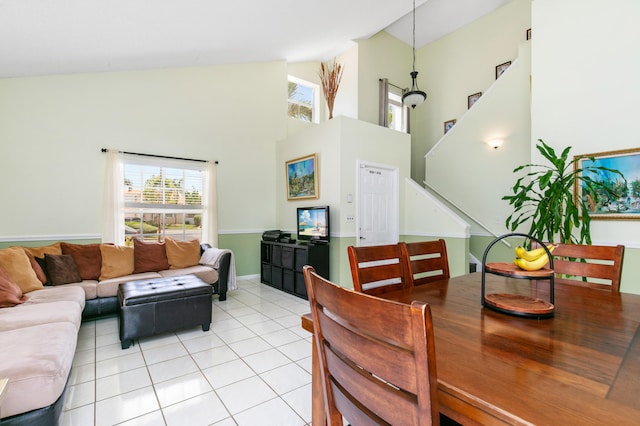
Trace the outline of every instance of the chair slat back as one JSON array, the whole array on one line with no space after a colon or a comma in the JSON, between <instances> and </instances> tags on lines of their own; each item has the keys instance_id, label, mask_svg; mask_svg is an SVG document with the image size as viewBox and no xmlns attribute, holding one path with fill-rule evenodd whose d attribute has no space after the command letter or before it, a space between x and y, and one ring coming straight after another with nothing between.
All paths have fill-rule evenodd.
<instances>
[{"instance_id":1,"label":"chair slat back","mask_svg":"<svg viewBox=\"0 0 640 426\"><path fill-rule=\"evenodd\" d=\"M407 243L400 243L402 248L406 266L410 273L414 286L426 284L435 281L450 278L449 265L446 246L446 242L442 239L439 240Z\"/></svg>"},{"instance_id":2,"label":"chair slat back","mask_svg":"<svg viewBox=\"0 0 640 426\"><path fill-rule=\"evenodd\" d=\"M375 424L420 425L439 424L439 414L437 397L437 379L432 321L429 306L421 301L408 305L379 298L341 287L317 275L311 266L304 266L304 274L314 325L314 336L321 368L326 413L330 425L342 425L342 415L352 424Z\"/></svg>"},{"instance_id":3,"label":"chair slat back","mask_svg":"<svg viewBox=\"0 0 640 426\"><path fill-rule=\"evenodd\" d=\"M378 295L390 291L406 288L410 283L408 279L408 274L405 270L406 266L403 260L401 248L399 244L393 244L389 245L365 246L360 247L348 246L348 253L352 277L354 286L354 290L373 295Z\"/></svg>"},{"instance_id":4,"label":"chair slat back","mask_svg":"<svg viewBox=\"0 0 640 426\"><path fill-rule=\"evenodd\" d=\"M556 274L555 282L568 284L579 285L594 288L605 289L615 293L620 292L620 285L624 252L624 245L611 246L593 245L559 244L552 252L554 260L554 270Z\"/></svg>"}]
</instances>

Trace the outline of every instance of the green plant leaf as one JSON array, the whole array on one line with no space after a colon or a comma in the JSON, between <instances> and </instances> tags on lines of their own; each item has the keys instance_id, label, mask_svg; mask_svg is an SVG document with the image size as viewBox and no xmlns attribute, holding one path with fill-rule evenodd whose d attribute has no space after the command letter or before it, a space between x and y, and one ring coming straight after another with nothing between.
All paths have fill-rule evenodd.
<instances>
[{"instance_id":1,"label":"green plant leaf","mask_svg":"<svg viewBox=\"0 0 640 426\"><path fill-rule=\"evenodd\" d=\"M584 200L584 193L593 199L604 197L612 199L618 198L626 189L626 178L618 171L599 166L578 167L578 161L586 159L586 157L576 157L568 162L571 147L565 147L558 157L554 149L539 138L536 148L551 165L530 163L515 168L513 173L521 173L511 190L512 194L503 196L502 200L507 201L514 209L505 222L507 228L513 231L528 223L530 228L528 234L540 240L553 241L557 239L563 242L571 242L581 244L591 244L589 210ZM573 190L578 187L582 190L583 197L574 197Z\"/></svg>"}]
</instances>

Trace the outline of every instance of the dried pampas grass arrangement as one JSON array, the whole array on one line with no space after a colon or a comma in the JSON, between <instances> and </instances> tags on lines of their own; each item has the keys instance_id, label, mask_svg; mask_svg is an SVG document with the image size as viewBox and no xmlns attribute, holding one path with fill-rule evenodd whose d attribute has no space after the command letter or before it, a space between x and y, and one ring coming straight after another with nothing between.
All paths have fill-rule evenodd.
<instances>
[{"instance_id":1,"label":"dried pampas grass arrangement","mask_svg":"<svg viewBox=\"0 0 640 426\"><path fill-rule=\"evenodd\" d=\"M342 78L343 67L334 60L325 64L326 63L321 63L319 72L318 74L321 81L323 93L326 100L329 111L329 119L333 119L333 110L335 98Z\"/></svg>"}]
</instances>

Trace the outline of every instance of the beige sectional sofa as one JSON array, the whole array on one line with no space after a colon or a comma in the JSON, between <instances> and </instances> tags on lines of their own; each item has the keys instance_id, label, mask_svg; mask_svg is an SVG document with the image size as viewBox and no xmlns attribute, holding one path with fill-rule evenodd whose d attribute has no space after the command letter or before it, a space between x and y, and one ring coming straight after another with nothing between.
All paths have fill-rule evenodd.
<instances>
[{"instance_id":1,"label":"beige sectional sofa","mask_svg":"<svg viewBox=\"0 0 640 426\"><path fill-rule=\"evenodd\" d=\"M75 352L79 328L83 318L119 311L117 292L119 283L151 278L193 274L212 285L222 300L226 292L226 282L220 282L218 270L212 265L199 265L202 246L197 242L180 242L167 239L166 244L136 242L134 247L120 247L108 244L94 244L84 245L61 243L36 248L12 247L0 251L0 378L9 378L0 407L0 426L19 424L44 425L58 424L64 400L64 392ZM220 268L220 277L227 273Z\"/></svg>"},{"instance_id":2,"label":"beige sectional sofa","mask_svg":"<svg viewBox=\"0 0 640 426\"><path fill-rule=\"evenodd\" d=\"M85 305L84 291L78 286L61 288L55 287L35 290L27 294L27 301L14 307L0 308L0 377L9 379L2 402L0 410L2 425L25 424L55 424L62 411L64 390L67 382L75 352L82 311Z\"/></svg>"}]
</instances>

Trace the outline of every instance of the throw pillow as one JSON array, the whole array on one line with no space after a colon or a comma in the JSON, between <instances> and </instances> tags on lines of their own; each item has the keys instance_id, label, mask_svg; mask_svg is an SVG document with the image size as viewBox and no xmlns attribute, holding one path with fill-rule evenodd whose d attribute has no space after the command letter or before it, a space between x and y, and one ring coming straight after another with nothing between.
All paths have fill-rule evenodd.
<instances>
[{"instance_id":1,"label":"throw pillow","mask_svg":"<svg viewBox=\"0 0 640 426\"><path fill-rule=\"evenodd\" d=\"M166 251L170 269L178 269L198 265L200 258L200 244L198 240L186 241L176 241L169 237L165 238L166 246Z\"/></svg>"},{"instance_id":2,"label":"throw pillow","mask_svg":"<svg viewBox=\"0 0 640 426\"><path fill-rule=\"evenodd\" d=\"M59 285L80 282L82 280L72 256L68 255L51 255L45 253L45 261L48 275L50 280L49 285Z\"/></svg>"},{"instance_id":3,"label":"throw pillow","mask_svg":"<svg viewBox=\"0 0 640 426\"><path fill-rule=\"evenodd\" d=\"M11 278L5 271L4 269L0 268L0 308L11 307L24 302L27 298L27 296L24 296L21 289Z\"/></svg>"},{"instance_id":4,"label":"throw pillow","mask_svg":"<svg viewBox=\"0 0 640 426\"><path fill-rule=\"evenodd\" d=\"M44 258L45 253L57 255L62 254L60 243L56 241L56 243L46 246L38 247L22 247L27 253L32 255L36 257Z\"/></svg>"},{"instance_id":5,"label":"throw pillow","mask_svg":"<svg viewBox=\"0 0 640 426\"><path fill-rule=\"evenodd\" d=\"M30 254L28 254L28 256L31 266L36 274L36 275L38 279L42 284L46 285L47 281L47 275L40 262L37 261L35 257Z\"/></svg>"},{"instance_id":6,"label":"throw pillow","mask_svg":"<svg viewBox=\"0 0 640 426\"><path fill-rule=\"evenodd\" d=\"M102 259L101 273L99 279L102 280L129 275L133 273L134 269L134 249L130 247L101 244L100 247Z\"/></svg>"},{"instance_id":7,"label":"throw pillow","mask_svg":"<svg viewBox=\"0 0 640 426\"><path fill-rule=\"evenodd\" d=\"M0 250L0 265L14 282L19 285L23 293L27 293L31 291L44 288L32 267L28 257L26 253L22 247L10 247L5 249Z\"/></svg>"},{"instance_id":8,"label":"throw pillow","mask_svg":"<svg viewBox=\"0 0 640 426\"><path fill-rule=\"evenodd\" d=\"M43 272L45 276L45 281L42 283L45 285L51 285L50 282L51 282L47 269L46 262L43 256L42 258L39 257L35 257L34 259L40 267Z\"/></svg>"},{"instance_id":9,"label":"throw pillow","mask_svg":"<svg viewBox=\"0 0 640 426\"><path fill-rule=\"evenodd\" d=\"M73 244L62 242L61 244L62 254L68 255L72 256L82 280L97 280L101 273L101 268L102 258L100 248L100 244Z\"/></svg>"},{"instance_id":10,"label":"throw pillow","mask_svg":"<svg viewBox=\"0 0 640 426\"><path fill-rule=\"evenodd\" d=\"M155 272L169 269L170 265L168 261L165 245L165 243L145 243L144 241L137 239L133 239L134 249L134 273Z\"/></svg>"}]
</instances>

